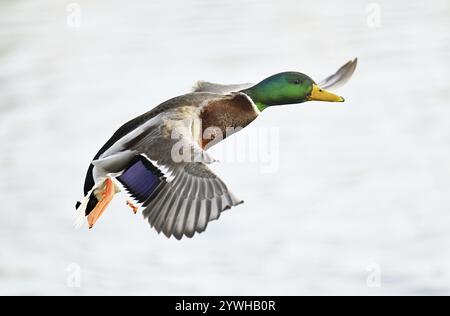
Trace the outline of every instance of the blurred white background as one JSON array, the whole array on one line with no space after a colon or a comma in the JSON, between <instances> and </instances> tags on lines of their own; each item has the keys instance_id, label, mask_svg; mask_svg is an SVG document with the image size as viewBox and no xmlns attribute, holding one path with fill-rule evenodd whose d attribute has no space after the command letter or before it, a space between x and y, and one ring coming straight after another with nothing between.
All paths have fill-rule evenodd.
<instances>
[{"instance_id":1,"label":"blurred white background","mask_svg":"<svg viewBox=\"0 0 450 316\"><path fill-rule=\"evenodd\" d=\"M393 294L450 294L450 76L450 4L447 0L421 1L417 0L387 1L243 1L119 1L65 1L0 0L0 177L0 294L56 294L67 295L108 294L212 295ZM227 83L256 82L272 74L286 70L301 71L319 80L335 71L343 63L357 55L360 62L352 81L339 91L348 101L343 104L310 103L268 109L246 130L234 136L237 140L262 127L279 129L279 167L274 173L264 174L257 163L220 163L212 167L246 203L223 214L219 221L211 223L205 233L181 242L159 235L124 205L124 196L116 198L93 231L73 229L74 203L81 198L85 171L94 154L120 125L171 97L187 92L197 79Z\"/></svg>"}]
</instances>

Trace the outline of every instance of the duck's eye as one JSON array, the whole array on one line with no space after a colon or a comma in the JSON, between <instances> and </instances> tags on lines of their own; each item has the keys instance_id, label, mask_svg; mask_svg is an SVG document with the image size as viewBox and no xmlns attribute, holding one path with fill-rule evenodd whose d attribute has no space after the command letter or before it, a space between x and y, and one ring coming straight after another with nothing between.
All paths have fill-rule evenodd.
<instances>
[{"instance_id":1,"label":"duck's eye","mask_svg":"<svg viewBox=\"0 0 450 316\"><path fill-rule=\"evenodd\" d=\"M301 82L301 81L297 79L298 80L294 80L293 83L297 85L302 83Z\"/></svg>"}]
</instances>

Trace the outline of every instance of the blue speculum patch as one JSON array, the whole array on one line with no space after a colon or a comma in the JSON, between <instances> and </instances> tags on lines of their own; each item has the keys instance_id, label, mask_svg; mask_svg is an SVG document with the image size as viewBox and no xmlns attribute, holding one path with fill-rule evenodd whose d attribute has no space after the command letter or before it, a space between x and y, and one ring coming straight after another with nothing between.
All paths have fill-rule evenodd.
<instances>
[{"instance_id":1,"label":"blue speculum patch","mask_svg":"<svg viewBox=\"0 0 450 316\"><path fill-rule=\"evenodd\" d=\"M130 193L133 198L142 203L150 197L153 192L163 180L163 175L160 170L144 157L138 156L129 166L117 180L119 180Z\"/></svg>"}]
</instances>

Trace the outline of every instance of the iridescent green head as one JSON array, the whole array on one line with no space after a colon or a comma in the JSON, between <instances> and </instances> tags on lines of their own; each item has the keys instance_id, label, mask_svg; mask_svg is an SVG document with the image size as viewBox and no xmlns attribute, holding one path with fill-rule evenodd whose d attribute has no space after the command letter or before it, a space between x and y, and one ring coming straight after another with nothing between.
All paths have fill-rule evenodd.
<instances>
[{"instance_id":1,"label":"iridescent green head","mask_svg":"<svg viewBox=\"0 0 450 316\"><path fill-rule=\"evenodd\" d=\"M240 91L246 94L251 98L258 108L261 111L270 106L278 105L302 103L308 101L313 101L344 102L343 98L322 89L307 75L297 72L284 72L268 77L253 87Z\"/></svg>"}]
</instances>

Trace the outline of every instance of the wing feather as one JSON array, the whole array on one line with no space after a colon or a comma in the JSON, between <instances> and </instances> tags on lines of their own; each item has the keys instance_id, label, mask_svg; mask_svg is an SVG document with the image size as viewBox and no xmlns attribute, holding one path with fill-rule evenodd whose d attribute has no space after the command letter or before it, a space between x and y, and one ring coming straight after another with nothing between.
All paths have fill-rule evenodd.
<instances>
[{"instance_id":1,"label":"wing feather","mask_svg":"<svg viewBox=\"0 0 450 316\"><path fill-rule=\"evenodd\" d=\"M172 106L166 103L166 110L152 117L150 121L141 124L138 129L131 132L120 139L101 155L96 163L99 167L105 161L112 161L111 157L119 157L123 172L117 176L129 193L141 203L144 208L143 215L157 232L180 239L184 236L190 237L205 230L209 222L218 218L223 211L241 203L241 200L228 198L230 193L227 187L220 178L211 171L207 165L215 161L208 153L202 149L194 138L191 128L193 121L198 113L198 105L181 104L182 99L179 98L172 102L178 102L179 106ZM187 160L178 161L172 157L174 146L182 144L183 151L188 147L190 155ZM194 93L185 97L198 103L205 99L210 100L224 97L219 95L207 93ZM132 165L137 162L132 155L139 156L138 165ZM126 151L126 156L122 155Z\"/></svg>"},{"instance_id":2,"label":"wing feather","mask_svg":"<svg viewBox=\"0 0 450 316\"><path fill-rule=\"evenodd\" d=\"M237 92L251 87L255 84L249 83L235 84L231 84L228 85L213 83L205 81L200 81L196 82L192 90L192 92L205 92L221 94L225 95L233 92Z\"/></svg>"},{"instance_id":3,"label":"wing feather","mask_svg":"<svg viewBox=\"0 0 450 316\"><path fill-rule=\"evenodd\" d=\"M344 64L341 68L340 68L333 74L323 80L319 83L319 86L324 89L336 89L344 85L352 76L357 66L357 62L358 62L357 58L356 58Z\"/></svg>"}]
</instances>

